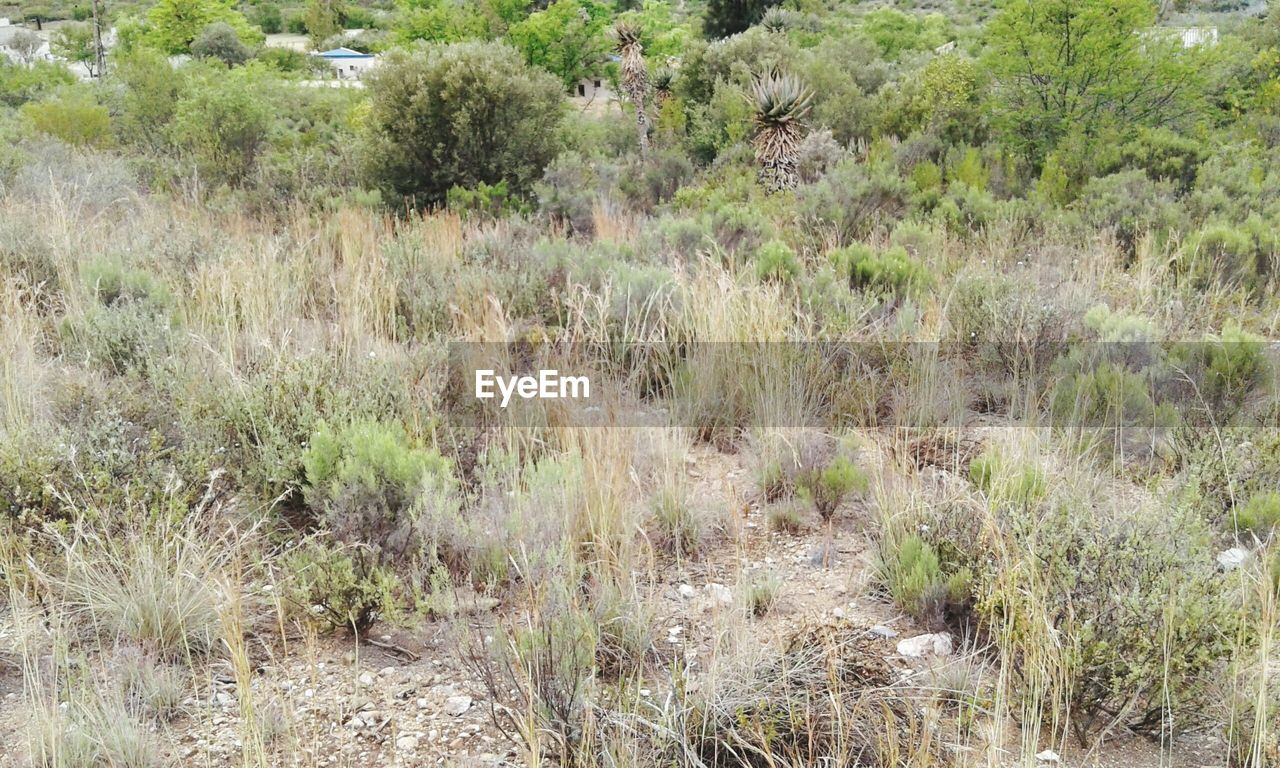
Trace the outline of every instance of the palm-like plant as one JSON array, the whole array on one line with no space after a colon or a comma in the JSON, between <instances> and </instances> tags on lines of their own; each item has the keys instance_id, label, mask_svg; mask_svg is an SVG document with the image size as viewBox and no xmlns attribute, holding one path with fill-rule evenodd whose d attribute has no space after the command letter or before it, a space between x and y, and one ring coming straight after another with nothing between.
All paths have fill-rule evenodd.
<instances>
[{"instance_id":1,"label":"palm-like plant","mask_svg":"<svg viewBox=\"0 0 1280 768\"><path fill-rule=\"evenodd\" d=\"M769 193L794 188L797 183L798 148L807 130L804 120L809 111L812 94L798 78L773 71L767 75L756 79L752 91L756 110L754 120L756 131L754 142L755 156L759 166L758 177Z\"/></svg>"},{"instance_id":2,"label":"palm-like plant","mask_svg":"<svg viewBox=\"0 0 1280 768\"><path fill-rule=\"evenodd\" d=\"M614 36L621 59L622 79L621 83L624 93L636 108L636 114L639 148L642 157L647 155L649 121L645 106L649 84L648 71L644 58L640 26L628 20L623 19L618 21L614 29Z\"/></svg>"}]
</instances>

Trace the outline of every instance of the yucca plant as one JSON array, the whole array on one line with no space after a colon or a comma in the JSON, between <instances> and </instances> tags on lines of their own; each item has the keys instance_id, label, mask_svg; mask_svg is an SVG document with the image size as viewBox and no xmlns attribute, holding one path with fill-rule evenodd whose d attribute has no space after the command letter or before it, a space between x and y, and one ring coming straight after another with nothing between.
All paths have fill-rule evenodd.
<instances>
[{"instance_id":1,"label":"yucca plant","mask_svg":"<svg viewBox=\"0 0 1280 768\"><path fill-rule=\"evenodd\" d=\"M647 156L649 120L645 107L649 81L647 67L644 59L640 26L631 21L622 18L615 26L614 33L617 49L621 57L622 87L626 97L635 105L639 148L642 157Z\"/></svg>"},{"instance_id":2,"label":"yucca plant","mask_svg":"<svg viewBox=\"0 0 1280 768\"><path fill-rule=\"evenodd\" d=\"M756 160L759 166L758 177L768 193L795 188L798 179L797 172L798 149L807 129L803 121L810 109L811 93L798 78L773 71L767 75L757 78L753 86L756 134L754 141Z\"/></svg>"}]
</instances>

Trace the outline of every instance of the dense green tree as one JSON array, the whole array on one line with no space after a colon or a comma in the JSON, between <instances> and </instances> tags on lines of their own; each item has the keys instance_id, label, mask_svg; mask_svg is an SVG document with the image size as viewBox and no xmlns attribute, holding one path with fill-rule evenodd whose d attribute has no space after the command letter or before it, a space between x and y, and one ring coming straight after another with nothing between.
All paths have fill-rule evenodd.
<instances>
[{"instance_id":1,"label":"dense green tree","mask_svg":"<svg viewBox=\"0 0 1280 768\"><path fill-rule=\"evenodd\" d=\"M265 146L272 121L270 84L261 65L251 64L229 71L220 68L202 69L191 73L189 84L176 106L172 134L174 142L194 162L202 178L210 185L239 185L246 181L256 166L259 154Z\"/></svg>"},{"instance_id":2,"label":"dense green tree","mask_svg":"<svg viewBox=\"0 0 1280 768\"><path fill-rule=\"evenodd\" d=\"M284 28L283 16L279 6L274 3L262 3L257 6L252 16L252 20L266 34L277 34L282 32Z\"/></svg>"},{"instance_id":3,"label":"dense green tree","mask_svg":"<svg viewBox=\"0 0 1280 768\"><path fill-rule=\"evenodd\" d=\"M255 45L262 41L262 32L251 24L235 9L233 0L159 0L148 14L149 29L148 42L169 54L190 53L190 45L204 29L215 22L223 22L231 26L244 43Z\"/></svg>"},{"instance_id":4,"label":"dense green tree","mask_svg":"<svg viewBox=\"0 0 1280 768\"><path fill-rule=\"evenodd\" d=\"M563 112L563 90L554 77L526 65L515 50L501 43L470 42L424 47L412 52L397 52L368 79L367 154L372 178L389 198L420 206L442 203L452 186L467 188L506 181L515 193L526 191L557 152L557 128Z\"/></svg>"},{"instance_id":5,"label":"dense green tree","mask_svg":"<svg viewBox=\"0 0 1280 768\"><path fill-rule=\"evenodd\" d=\"M343 9L339 0L308 0L306 8L305 20L307 32L313 48L319 49L324 42L343 31Z\"/></svg>"},{"instance_id":6,"label":"dense green tree","mask_svg":"<svg viewBox=\"0 0 1280 768\"><path fill-rule=\"evenodd\" d=\"M767 10L772 7L780 4L781 0L708 0L703 19L703 33L709 39L723 38L744 31L761 20Z\"/></svg>"},{"instance_id":7,"label":"dense green tree","mask_svg":"<svg viewBox=\"0 0 1280 768\"><path fill-rule=\"evenodd\" d=\"M532 14L526 19L512 26L508 33L510 40L523 54L527 62L541 67L560 77L568 88L584 77L599 74L599 69L606 58L609 45L605 31L610 15L607 6L593 0L556 0L543 10Z\"/></svg>"},{"instance_id":8,"label":"dense green tree","mask_svg":"<svg viewBox=\"0 0 1280 768\"><path fill-rule=\"evenodd\" d=\"M182 79L177 76L165 55L153 49L141 47L124 56L116 58L111 73L112 79L121 86L115 113L114 125L117 137L122 142L157 154L169 145L169 127L175 116L182 86Z\"/></svg>"},{"instance_id":9,"label":"dense green tree","mask_svg":"<svg viewBox=\"0 0 1280 768\"><path fill-rule=\"evenodd\" d=\"M204 29L191 45L191 53L198 58L210 58L222 61L229 67L243 63L249 59L251 53L237 35L234 29L224 22L215 22Z\"/></svg>"},{"instance_id":10,"label":"dense green tree","mask_svg":"<svg viewBox=\"0 0 1280 768\"><path fill-rule=\"evenodd\" d=\"M1010 0L990 25L987 64L998 83L997 99L992 101L994 116L1016 148L1038 162L1070 133L1087 153L1089 145L1101 137L1127 134L1142 125L1169 125L1195 114L1201 104L1201 50L1183 50L1179 38L1152 29L1156 12L1150 0Z\"/></svg>"},{"instance_id":11,"label":"dense green tree","mask_svg":"<svg viewBox=\"0 0 1280 768\"><path fill-rule=\"evenodd\" d=\"M0 57L0 104L17 107L27 102L41 98L44 94L64 85L74 83L77 78L63 65L50 62L37 62L30 66L25 66L9 63L7 59Z\"/></svg>"}]
</instances>

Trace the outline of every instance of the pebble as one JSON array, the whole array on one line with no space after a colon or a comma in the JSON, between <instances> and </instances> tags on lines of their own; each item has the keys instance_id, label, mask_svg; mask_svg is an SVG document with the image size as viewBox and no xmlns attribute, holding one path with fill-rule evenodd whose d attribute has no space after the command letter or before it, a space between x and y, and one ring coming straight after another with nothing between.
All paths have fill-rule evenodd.
<instances>
[{"instance_id":1,"label":"pebble","mask_svg":"<svg viewBox=\"0 0 1280 768\"><path fill-rule=\"evenodd\" d=\"M416 749L418 745L418 738L413 735L405 735L400 737L395 741L395 746L398 751L412 751Z\"/></svg>"},{"instance_id":2,"label":"pebble","mask_svg":"<svg viewBox=\"0 0 1280 768\"><path fill-rule=\"evenodd\" d=\"M897 653L902 656L913 658L920 658L928 655L947 656L953 652L953 646L951 636L946 633L936 633L932 634L925 634L899 641L896 647Z\"/></svg>"},{"instance_id":3,"label":"pebble","mask_svg":"<svg viewBox=\"0 0 1280 768\"><path fill-rule=\"evenodd\" d=\"M869 634L878 637L888 639L892 639L898 637L898 632L890 627L882 624L873 625L869 630Z\"/></svg>"},{"instance_id":4,"label":"pebble","mask_svg":"<svg viewBox=\"0 0 1280 768\"><path fill-rule=\"evenodd\" d=\"M678 588L678 594L685 599L690 599L697 595L697 591L693 586L688 584L681 584Z\"/></svg>"},{"instance_id":5,"label":"pebble","mask_svg":"<svg viewBox=\"0 0 1280 768\"><path fill-rule=\"evenodd\" d=\"M359 684L362 686L368 687L373 685L375 681L373 675L367 671L359 675L358 680Z\"/></svg>"},{"instance_id":6,"label":"pebble","mask_svg":"<svg viewBox=\"0 0 1280 768\"><path fill-rule=\"evenodd\" d=\"M447 699L444 706L444 712L452 716L460 716L468 711L472 704L472 700L470 696L464 695L456 695Z\"/></svg>"}]
</instances>

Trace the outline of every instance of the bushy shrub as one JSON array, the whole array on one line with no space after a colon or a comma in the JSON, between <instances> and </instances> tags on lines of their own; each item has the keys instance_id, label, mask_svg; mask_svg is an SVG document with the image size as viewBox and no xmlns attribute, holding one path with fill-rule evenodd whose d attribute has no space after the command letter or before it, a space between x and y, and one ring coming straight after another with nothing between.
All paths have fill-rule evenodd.
<instances>
[{"instance_id":1,"label":"bushy shrub","mask_svg":"<svg viewBox=\"0 0 1280 768\"><path fill-rule=\"evenodd\" d=\"M1163 505L1150 507L1116 503L1081 508L1079 499L1058 499L1051 504L1007 509L1001 524L1011 560L979 576L978 614L998 627L1012 651L1045 659L1046 628L1062 651L1055 672L1064 682L1058 693L1069 699L1082 738L1098 724L1120 717L1119 724L1144 733L1157 733L1204 710L1211 682L1230 652L1238 615L1232 591L1220 579L1213 560L1214 540L1205 522L1195 514ZM1027 692L1042 701L1043 689ZM1014 568L1029 569L1020 576Z\"/></svg>"},{"instance_id":2,"label":"bushy shrub","mask_svg":"<svg viewBox=\"0 0 1280 768\"><path fill-rule=\"evenodd\" d=\"M1257 494L1249 498L1248 502L1235 510L1235 520L1238 528L1265 537L1280 525L1280 492L1271 491Z\"/></svg>"},{"instance_id":3,"label":"bushy shrub","mask_svg":"<svg viewBox=\"0 0 1280 768\"><path fill-rule=\"evenodd\" d=\"M850 286L877 290L910 292L927 285L930 281L929 273L922 263L908 254L905 248L898 246L882 251L877 251L868 246L856 244L832 253L830 258L838 273L847 276Z\"/></svg>"},{"instance_id":4,"label":"bushy shrub","mask_svg":"<svg viewBox=\"0 0 1280 768\"><path fill-rule=\"evenodd\" d=\"M563 102L562 86L551 74L527 66L516 51L503 44L468 42L395 54L368 79L367 149L372 177L389 200L404 200L417 205L440 203L453 186L473 187L479 183L495 184L506 180L514 192L526 192L555 155Z\"/></svg>"},{"instance_id":5,"label":"bushy shrub","mask_svg":"<svg viewBox=\"0 0 1280 768\"><path fill-rule=\"evenodd\" d=\"M102 147L109 143L111 138L108 109L94 100L90 94L79 90L69 90L54 98L25 104L21 111L35 130L74 146Z\"/></svg>"},{"instance_id":6,"label":"bushy shrub","mask_svg":"<svg viewBox=\"0 0 1280 768\"><path fill-rule=\"evenodd\" d=\"M787 283L799 276L801 270L800 265L793 250L784 242L777 240L771 240L763 245L756 253L755 262L756 274L759 280Z\"/></svg>"},{"instance_id":7,"label":"bushy shrub","mask_svg":"<svg viewBox=\"0 0 1280 768\"><path fill-rule=\"evenodd\" d=\"M1092 179L1084 187L1075 205L1088 225L1094 228L1111 232L1128 255L1133 256L1138 239L1145 234L1162 234L1173 228L1178 219L1172 183L1151 180L1144 172L1135 170Z\"/></svg>"},{"instance_id":8,"label":"bushy shrub","mask_svg":"<svg viewBox=\"0 0 1280 768\"><path fill-rule=\"evenodd\" d=\"M951 231L961 235L978 233L996 221L1001 212L1001 207L991 194L980 188L958 182L948 185L946 192L938 201L934 214Z\"/></svg>"},{"instance_id":9,"label":"bushy shrub","mask_svg":"<svg viewBox=\"0 0 1280 768\"><path fill-rule=\"evenodd\" d=\"M325 622L336 629L345 628L359 635L367 631L377 620L399 617L403 609L403 584L391 569L372 560L360 551L360 545L334 546L312 538L292 550L283 559L283 567L288 576L287 597L305 614Z\"/></svg>"},{"instance_id":10,"label":"bushy shrub","mask_svg":"<svg viewBox=\"0 0 1280 768\"><path fill-rule=\"evenodd\" d=\"M1048 489L1046 478L1042 470L1033 464L1025 464L1010 466L1008 461L997 453L989 450L974 458L969 467L970 481L994 500L1007 501L1022 505L1036 504L1043 499Z\"/></svg>"},{"instance_id":11,"label":"bushy shrub","mask_svg":"<svg viewBox=\"0 0 1280 768\"><path fill-rule=\"evenodd\" d=\"M1231 321L1223 329L1220 335L1210 337L1196 347L1202 368L1203 394L1216 407L1237 406L1251 394L1269 385L1273 380L1273 372L1266 351L1266 342L1262 337L1243 330L1238 323Z\"/></svg>"},{"instance_id":12,"label":"bushy shrub","mask_svg":"<svg viewBox=\"0 0 1280 768\"><path fill-rule=\"evenodd\" d=\"M910 203L911 191L907 184L890 165L878 164L873 166L846 160L828 171L826 175L816 183L800 189L797 194L797 203L802 215L811 221L818 228L830 230L838 242L849 243L866 236L878 227L894 224L905 215Z\"/></svg>"},{"instance_id":13,"label":"bushy shrub","mask_svg":"<svg viewBox=\"0 0 1280 768\"><path fill-rule=\"evenodd\" d=\"M797 486L802 495L811 500L823 521L830 521L841 503L850 492L865 492L869 485L869 477L849 459L843 456L838 456L823 468L807 470L797 479Z\"/></svg>"},{"instance_id":14,"label":"bushy shrub","mask_svg":"<svg viewBox=\"0 0 1280 768\"><path fill-rule=\"evenodd\" d=\"M1241 226L1218 224L1210 225L1193 234L1184 244L1182 261L1184 269L1198 285L1218 284L1243 287L1252 291L1259 291L1277 271L1276 255L1280 252L1280 236L1255 215L1251 217Z\"/></svg>"},{"instance_id":15,"label":"bushy shrub","mask_svg":"<svg viewBox=\"0 0 1280 768\"><path fill-rule=\"evenodd\" d=\"M939 626L949 614L954 616L970 601L973 575L968 568L952 569L950 573L944 573L943 565L936 550L917 533L885 538L881 543L877 569L879 578L898 607L926 625Z\"/></svg>"}]
</instances>

